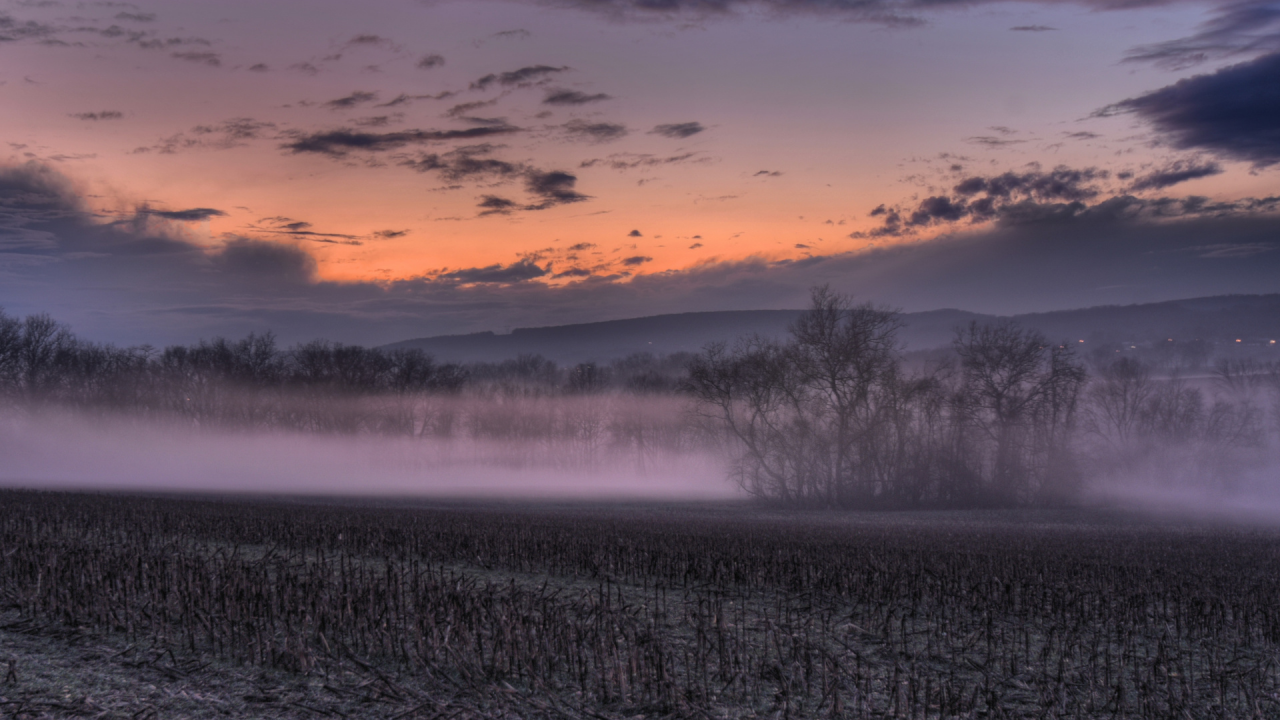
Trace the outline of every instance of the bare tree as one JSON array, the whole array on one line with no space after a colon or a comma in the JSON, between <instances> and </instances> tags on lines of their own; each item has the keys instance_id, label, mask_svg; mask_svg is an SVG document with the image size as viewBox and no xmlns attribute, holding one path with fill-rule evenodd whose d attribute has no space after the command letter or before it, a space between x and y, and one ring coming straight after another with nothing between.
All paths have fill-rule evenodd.
<instances>
[{"instance_id":1,"label":"bare tree","mask_svg":"<svg viewBox=\"0 0 1280 720\"><path fill-rule=\"evenodd\" d=\"M843 505L864 503L886 495L891 474L876 464L882 453L883 431L893 409L898 378L895 337L900 325L894 312L869 305L854 305L849 299L822 287L813 289L811 308L792 325L790 342L783 344L756 337L741 342L731 352L722 344L709 346L690 366L690 388L705 416L724 426L741 448L733 471L742 487L752 494L792 502Z\"/></svg>"},{"instance_id":2,"label":"bare tree","mask_svg":"<svg viewBox=\"0 0 1280 720\"><path fill-rule=\"evenodd\" d=\"M8 316L0 307L0 392L11 393L15 390L20 382L22 371L22 324L19 319Z\"/></svg>"},{"instance_id":3,"label":"bare tree","mask_svg":"<svg viewBox=\"0 0 1280 720\"><path fill-rule=\"evenodd\" d=\"M69 331L47 314L28 315L21 325L21 338L19 344L19 358L23 388L29 398L41 397L50 393L59 379L54 371L55 359L59 352L75 342Z\"/></svg>"},{"instance_id":4,"label":"bare tree","mask_svg":"<svg viewBox=\"0 0 1280 720\"><path fill-rule=\"evenodd\" d=\"M1056 491L1046 480L1067 481L1062 464L1069 461L1068 449L1079 393L1087 376L1067 344L1050 345L1041 334L1007 321L990 325L973 324L957 333L954 346L964 372L963 406L969 419L984 433L991 447L989 463L991 500L1002 503L1017 503L1031 501L1041 491Z\"/></svg>"}]
</instances>

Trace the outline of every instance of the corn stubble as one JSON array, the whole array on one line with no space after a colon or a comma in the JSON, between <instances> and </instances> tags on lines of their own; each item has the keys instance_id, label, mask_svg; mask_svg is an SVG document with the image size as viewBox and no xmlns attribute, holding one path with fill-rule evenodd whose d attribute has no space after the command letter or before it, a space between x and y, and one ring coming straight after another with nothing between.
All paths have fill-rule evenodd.
<instances>
[{"instance_id":1,"label":"corn stubble","mask_svg":"<svg viewBox=\"0 0 1280 720\"><path fill-rule=\"evenodd\" d=\"M1280 718L1280 554L1274 532L1126 524L1040 516L1036 525L993 514L912 515L849 519L681 509L443 507L414 509L6 492L0 495L0 592L10 632L42 637L89 636L120 650L115 657L199 681L202 673L258 671L295 690L250 692L208 703L208 716L347 717L1191 718ZM23 689L23 658L13 658L0 693L0 711L15 716L165 717L164 709L139 703L54 711Z\"/></svg>"}]
</instances>

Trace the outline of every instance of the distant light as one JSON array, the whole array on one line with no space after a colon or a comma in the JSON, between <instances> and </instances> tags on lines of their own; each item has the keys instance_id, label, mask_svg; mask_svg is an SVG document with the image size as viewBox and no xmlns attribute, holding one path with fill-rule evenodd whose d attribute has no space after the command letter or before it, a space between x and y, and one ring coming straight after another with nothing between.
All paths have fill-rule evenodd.
<instances>
[{"instance_id":1,"label":"distant light","mask_svg":"<svg viewBox=\"0 0 1280 720\"><path fill-rule=\"evenodd\" d=\"M1083 343L1086 342L1082 339L1077 342Z\"/></svg>"},{"instance_id":2,"label":"distant light","mask_svg":"<svg viewBox=\"0 0 1280 720\"><path fill-rule=\"evenodd\" d=\"M1270 344L1276 344L1277 341L1276 340L1272 340L1271 339Z\"/></svg>"},{"instance_id":3,"label":"distant light","mask_svg":"<svg viewBox=\"0 0 1280 720\"><path fill-rule=\"evenodd\" d=\"M1168 338L1167 342L1173 342L1173 339L1172 338Z\"/></svg>"},{"instance_id":4,"label":"distant light","mask_svg":"<svg viewBox=\"0 0 1280 720\"><path fill-rule=\"evenodd\" d=\"M1131 345L1131 349L1136 349L1136 346L1135 345Z\"/></svg>"},{"instance_id":5,"label":"distant light","mask_svg":"<svg viewBox=\"0 0 1280 720\"><path fill-rule=\"evenodd\" d=\"M1238 343L1242 342L1242 340L1240 339L1236 339L1237 344Z\"/></svg>"}]
</instances>

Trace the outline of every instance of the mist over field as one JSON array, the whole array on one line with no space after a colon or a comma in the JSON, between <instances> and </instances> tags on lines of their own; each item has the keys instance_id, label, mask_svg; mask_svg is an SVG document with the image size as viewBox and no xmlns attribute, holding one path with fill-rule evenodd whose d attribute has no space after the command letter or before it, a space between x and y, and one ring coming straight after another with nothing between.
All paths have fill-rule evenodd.
<instances>
[{"instance_id":1,"label":"mist over field","mask_svg":"<svg viewBox=\"0 0 1280 720\"><path fill-rule=\"evenodd\" d=\"M439 363L418 348L372 349L318 341L281 349L269 335L152 350L85 343L47 316L0 317L0 458L0 482L8 487L250 494L540 499L754 500L785 508L900 509L1072 506L1135 509L1170 516L1280 523L1280 370L1267 343L1255 349L1201 342L1055 345L1038 332L1005 322L958 328L952 346L903 354L897 343L898 316L818 289L814 305L791 326L789 340L747 336L733 345L711 344L701 354L634 354L608 362L562 366L534 354L497 362Z\"/></svg>"},{"instance_id":2,"label":"mist over field","mask_svg":"<svg viewBox=\"0 0 1280 720\"><path fill-rule=\"evenodd\" d=\"M727 476L726 454L715 450L649 453L642 463L633 455L613 457L586 465L568 463L566 456L540 443L463 439L413 439L370 436L321 436L298 432L175 427L148 420L91 418L60 411L6 413L0 421L0 486L53 490L126 491L283 496L446 498L486 500L602 500L741 501L751 498ZM1194 448L1165 446L1146 459L1111 468L1099 467L1074 503L1085 507L1139 511L1174 520L1203 519L1280 525L1280 459L1273 450L1256 450L1237 457L1227 476Z\"/></svg>"},{"instance_id":3,"label":"mist over field","mask_svg":"<svg viewBox=\"0 0 1280 720\"><path fill-rule=\"evenodd\" d=\"M712 500L744 497L725 477L723 460L711 452L649 452L643 457L616 455L585 465L573 462L564 449L557 450L534 441L503 441L464 439L413 439L372 436L321 436L293 431L177 427L150 420L89 418L63 411L6 414L0 421L0 486L66 490L109 490L284 495L447 497L509 500L536 499L629 500L633 499Z\"/></svg>"}]
</instances>

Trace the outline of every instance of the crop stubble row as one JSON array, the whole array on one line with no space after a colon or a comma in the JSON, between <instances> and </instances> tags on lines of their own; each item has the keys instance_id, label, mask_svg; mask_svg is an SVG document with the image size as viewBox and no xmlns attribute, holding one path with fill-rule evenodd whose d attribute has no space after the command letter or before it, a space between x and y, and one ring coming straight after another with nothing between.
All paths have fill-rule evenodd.
<instances>
[{"instance_id":1,"label":"crop stubble row","mask_svg":"<svg viewBox=\"0 0 1280 720\"><path fill-rule=\"evenodd\" d=\"M321 675L337 661L359 662L394 686L522 693L600 716L961 717L1280 717L1280 544L1274 534L1258 531L1067 522L1036 526L997 518L913 515L856 522L832 518L737 517L727 512L446 507L411 509L4 492L0 531L0 600L32 622L93 628L170 652Z\"/></svg>"}]
</instances>

